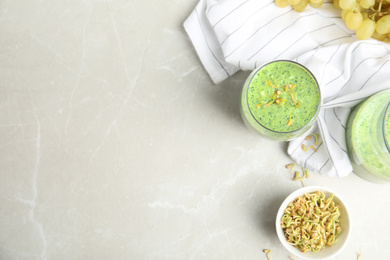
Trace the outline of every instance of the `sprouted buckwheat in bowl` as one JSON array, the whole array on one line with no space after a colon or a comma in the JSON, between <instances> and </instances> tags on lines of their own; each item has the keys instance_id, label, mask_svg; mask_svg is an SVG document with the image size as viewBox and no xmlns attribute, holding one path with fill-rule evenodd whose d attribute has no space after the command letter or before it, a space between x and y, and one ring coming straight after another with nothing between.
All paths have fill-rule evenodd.
<instances>
[{"instance_id":1,"label":"sprouted buckwheat in bowl","mask_svg":"<svg viewBox=\"0 0 390 260\"><path fill-rule=\"evenodd\" d=\"M320 186L308 186L297 190L290 194L283 202L278 212L276 220L276 231L279 239L284 246L289 252L302 259L328 259L334 257L343 250L349 238L350 232L350 221L348 211L345 204L337 194L331 190Z\"/></svg>"}]
</instances>

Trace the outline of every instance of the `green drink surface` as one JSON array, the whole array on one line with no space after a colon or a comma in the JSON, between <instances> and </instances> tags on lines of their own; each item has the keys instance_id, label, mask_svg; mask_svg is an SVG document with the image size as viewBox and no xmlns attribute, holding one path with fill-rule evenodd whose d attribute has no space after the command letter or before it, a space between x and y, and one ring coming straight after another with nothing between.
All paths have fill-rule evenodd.
<instances>
[{"instance_id":1,"label":"green drink surface","mask_svg":"<svg viewBox=\"0 0 390 260\"><path fill-rule=\"evenodd\" d=\"M362 166L370 172L379 175L390 177L390 165L388 161L388 152L385 146L386 139L390 141L390 113L383 114L383 109L384 105L390 98L390 92L385 92L370 99L356 107L351 113L351 119L349 119L347 126L347 140L348 150L353 152L354 156L350 156L353 163L360 167ZM384 124L383 131L379 123L383 123Z\"/></svg>"},{"instance_id":2,"label":"green drink surface","mask_svg":"<svg viewBox=\"0 0 390 260\"><path fill-rule=\"evenodd\" d=\"M249 110L255 120L264 127L275 132L290 132L301 128L308 124L316 114L319 106L320 98L319 88L315 79L305 68L295 63L286 61L281 61L268 64L261 69L253 78L248 89L248 104Z\"/></svg>"}]
</instances>

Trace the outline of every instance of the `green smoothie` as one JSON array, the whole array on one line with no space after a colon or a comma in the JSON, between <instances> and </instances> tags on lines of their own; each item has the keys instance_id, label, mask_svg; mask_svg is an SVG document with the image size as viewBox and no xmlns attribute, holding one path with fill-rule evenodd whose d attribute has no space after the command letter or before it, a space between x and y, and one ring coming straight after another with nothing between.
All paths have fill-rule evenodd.
<instances>
[{"instance_id":1,"label":"green smoothie","mask_svg":"<svg viewBox=\"0 0 390 260\"><path fill-rule=\"evenodd\" d=\"M348 119L346 135L347 146L352 165L355 173L368 180L376 182L390 181L390 155L388 145L388 140L390 140L390 114L389 109L390 91L384 91L372 96L365 101L361 103L353 109Z\"/></svg>"},{"instance_id":2,"label":"green smoothie","mask_svg":"<svg viewBox=\"0 0 390 260\"><path fill-rule=\"evenodd\" d=\"M385 143L388 150L390 150L390 103L386 110L386 114L384 120L384 129L383 131L385 135Z\"/></svg>"},{"instance_id":3,"label":"green smoothie","mask_svg":"<svg viewBox=\"0 0 390 260\"><path fill-rule=\"evenodd\" d=\"M317 82L313 75L304 67L297 63L289 61L274 61L263 66L252 72L245 84L243 89L241 101L241 112L245 123L250 127L270 138L283 141L293 139L307 131L314 122L318 114L320 105L320 94Z\"/></svg>"}]
</instances>

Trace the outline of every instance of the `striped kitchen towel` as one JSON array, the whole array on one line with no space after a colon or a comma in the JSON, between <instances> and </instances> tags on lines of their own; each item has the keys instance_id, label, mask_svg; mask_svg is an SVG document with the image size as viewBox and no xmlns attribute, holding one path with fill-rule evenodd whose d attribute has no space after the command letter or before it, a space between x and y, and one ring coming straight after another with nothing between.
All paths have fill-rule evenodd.
<instances>
[{"instance_id":1,"label":"striped kitchen towel","mask_svg":"<svg viewBox=\"0 0 390 260\"><path fill-rule=\"evenodd\" d=\"M321 8L315 10L309 6L304 12L298 13L290 7L280 8L275 6L274 0L201 0L184 23L185 28L201 61L214 83L218 84L240 70L252 70L264 63L272 60L283 59L293 60L306 66L316 77L320 85L323 105L316 124L310 131L321 135L321 140L317 151L311 150L306 152L301 149L302 142L309 146L313 140L304 140L305 135L289 142L288 153L297 163L310 170L332 177L343 177L352 172L352 167L347 155L345 139L345 128L347 119L352 107L374 93L390 88L390 44L373 40L359 41L355 38L354 33L346 28L341 18L341 11L334 8L331 1L325 2Z\"/></svg>"}]
</instances>

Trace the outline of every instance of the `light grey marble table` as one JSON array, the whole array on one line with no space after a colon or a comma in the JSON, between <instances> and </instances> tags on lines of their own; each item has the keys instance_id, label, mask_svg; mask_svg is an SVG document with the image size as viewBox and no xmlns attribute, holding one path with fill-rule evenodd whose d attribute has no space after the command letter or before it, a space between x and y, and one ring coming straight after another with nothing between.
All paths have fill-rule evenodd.
<instances>
[{"instance_id":1,"label":"light grey marble table","mask_svg":"<svg viewBox=\"0 0 390 260\"><path fill-rule=\"evenodd\" d=\"M239 98L242 85L249 72L240 72L217 86L212 84L182 26L183 22L197 4L197 0L187 1L130 0L92 1L2 0L0 4L0 175L0 259L67 259L266 259L263 249L271 249L271 260L288 259L289 253L279 244L274 227L276 212L280 204L289 193L301 187L301 182L293 181L285 165L292 161L286 153L287 144L270 141L248 131L239 115ZM337 191L347 201L352 217L352 235L346 249L336 258L342 260L357 259L357 253L362 252L361 260L390 259L390 186L372 184L352 174L340 180L312 173L305 185L322 185Z\"/></svg>"}]
</instances>

